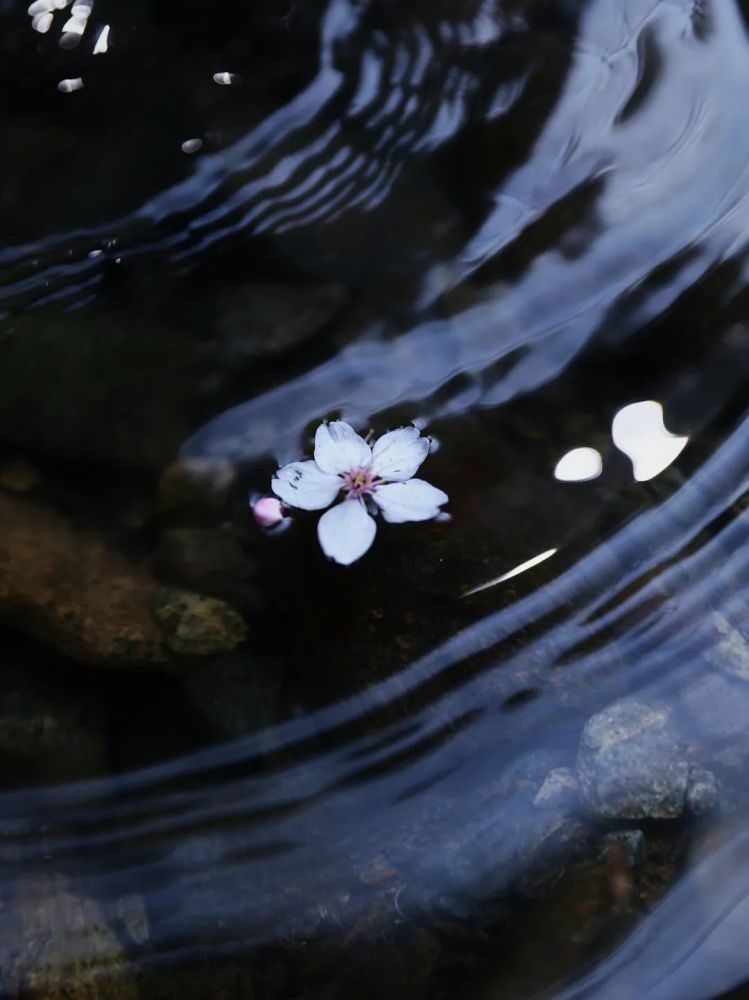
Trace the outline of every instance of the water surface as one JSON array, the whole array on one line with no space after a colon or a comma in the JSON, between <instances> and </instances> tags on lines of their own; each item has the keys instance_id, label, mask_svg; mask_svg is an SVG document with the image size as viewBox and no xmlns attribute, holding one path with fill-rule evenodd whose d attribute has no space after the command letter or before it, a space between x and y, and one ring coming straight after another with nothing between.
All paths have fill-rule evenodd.
<instances>
[{"instance_id":1,"label":"water surface","mask_svg":"<svg viewBox=\"0 0 749 1000\"><path fill-rule=\"evenodd\" d=\"M255 996L504 996L709 997L739 986L749 974L739 941L745 924L746 694L748 543L746 236L749 219L749 43L744 8L734 0L388 4L384 2L114 5L96 0L77 47L60 47L67 9L41 35L22 5L1 5L5 142L0 290L0 435L6 461L22 459L42 471L31 497L152 566L160 582L185 585L185 564L163 542L176 531L220 530L250 563L210 559L216 535L202 535L188 568L190 587L228 599L248 618L250 638L235 652L200 665L197 675L85 671L36 645L34 631L8 614L5 658L73 688L106 722L107 760L95 775L22 775L11 757L0 803L4 937L55 892L87 899L121 944L138 995ZM450 521L380 527L373 550L348 570L325 562L315 540L315 515L299 515L286 533L266 538L251 520L246 495L266 491L277 463L309 456L315 426L336 415L377 434L413 420L435 438L423 475L450 495ZM685 766L709 769L720 791L719 814L638 821L593 815L578 803L548 813L535 800L550 771L575 767L582 729L591 717L624 696L667 707L679 724ZM611 436L615 415L630 403L659 401L667 430L689 440L664 470L644 481ZM219 505L165 502L164 470L176 460L228 485ZM600 838L623 829L642 829L650 860L634 867L600 853ZM582 446L599 452L602 474L579 483L554 478L558 461ZM71 982L88 966L91 919L61 941ZM110 26L108 51L92 52L105 24ZM553 550L549 558L497 583L515 568Z\"/></svg>"}]
</instances>

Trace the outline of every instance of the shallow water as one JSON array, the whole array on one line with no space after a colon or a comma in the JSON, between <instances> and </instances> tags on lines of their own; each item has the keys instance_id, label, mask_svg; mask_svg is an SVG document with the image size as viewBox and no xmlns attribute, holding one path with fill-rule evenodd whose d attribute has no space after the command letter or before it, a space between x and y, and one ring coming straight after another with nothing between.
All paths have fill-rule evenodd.
<instances>
[{"instance_id":1,"label":"shallow water","mask_svg":"<svg viewBox=\"0 0 749 1000\"><path fill-rule=\"evenodd\" d=\"M5 533L19 533L31 509L51 510L78 536L144 565L156 581L224 598L247 618L250 637L233 652L167 670L115 670L60 643L0 580L1 646L9 704L74 704L83 748L29 754L0 733L0 873L4 995L59 996L59 980L99 996L334 997L719 996L749 979L744 951L749 681L746 236L749 213L749 40L743 7L734 0L414 3L356 2L114 5L96 0L76 48L59 45L69 11L57 11L47 33L35 31L24 6L0 3L5 146L0 259L0 487L10 499ZM266 491L276 464L310 455L315 426L334 415L377 433L413 420L435 439L423 476L449 494L449 521L380 526L372 551L348 569L326 563L315 540L315 515L299 514L285 533L265 536L251 519L246 495ZM626 815L567 788L546 804L538 797L551 772L582 773L578 750L587 720L626 696L666 714L678 748L657 744L675 775L712 774L717 801L665 815ZM612 420L627 404L660 401L667 430L688 441L646 482L612 438ZM556 463L580 446L600 452L602 475L579 483L554 478ZM68 579L55 535L49 606L74 604L82 582ZM648 860L601 848L605 835L640 830ZM118 588L115 570L96 577L96 595ZM0 545L10 580L20 548ZM108 51L92 53L104 25L110 24Z\"/></svg>"}]
</instances>

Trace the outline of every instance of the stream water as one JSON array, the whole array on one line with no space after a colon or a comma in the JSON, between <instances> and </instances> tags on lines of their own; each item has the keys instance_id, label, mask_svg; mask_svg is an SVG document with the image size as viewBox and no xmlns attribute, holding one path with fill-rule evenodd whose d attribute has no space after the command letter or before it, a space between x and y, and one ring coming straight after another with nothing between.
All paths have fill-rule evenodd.
<instances>
[{"instance_id":1,"label":"stream water","mask_svg":"<svg viewBox=\"0 0 749 1000\"><path fill-rule=\"evenodd\" d=\"M382 998L702 998L743 995L747 961L749 697L749 322L749 6L734 0L413 0L259 0L255 4L92 0L27 5L0 0L0 100L3 111L0 272L0 781L0 989L6 997ZM294 509L285 531L265 531L253 519L249 498L267 494L278 465L312 457L315 428L341 418L366 435L414 423L433 439L421 475L449 496L445 518L379 525L372 549L349 567L326 561L316 538L318 514Z\"/></svg>"}]
</instances>

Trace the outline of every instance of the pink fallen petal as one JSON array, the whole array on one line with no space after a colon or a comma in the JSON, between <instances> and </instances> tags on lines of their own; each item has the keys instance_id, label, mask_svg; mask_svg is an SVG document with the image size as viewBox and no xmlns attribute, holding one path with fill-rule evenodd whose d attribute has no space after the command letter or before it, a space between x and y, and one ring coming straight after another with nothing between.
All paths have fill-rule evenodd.
<instances>
[{"instance_id":1,"label":"pink fallen petal","mask_svg":"<svg viewBox=\"0 0 749 1000\"><path fill-rule=\"evenodd\" d=\"M282 502L278 499L274 497L263 497L252 504L252 511L254 519L260 526L268 528L277 524L284 519L284 508Z\"/></svg>"}]
</instances>

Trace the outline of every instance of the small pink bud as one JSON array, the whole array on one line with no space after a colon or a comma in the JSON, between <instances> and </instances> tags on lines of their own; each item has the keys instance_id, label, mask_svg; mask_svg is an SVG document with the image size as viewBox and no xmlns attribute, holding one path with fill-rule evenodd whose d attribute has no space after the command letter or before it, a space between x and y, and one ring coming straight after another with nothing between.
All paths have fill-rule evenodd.
<instances>
[{"instance_id":1,"label":"small pink bud","mask_svg":"<svg viewBox=\"0 0 749 1000\"><path fill-rule=\"evenodd\" d=\"M280 500L275 497L267 497L262 497L253 504L252 509L253 517L258 524L263 527L271 527L284 520L283 505Z\"/></svg>"}]
</instances>

